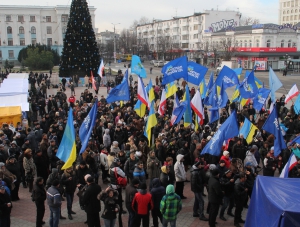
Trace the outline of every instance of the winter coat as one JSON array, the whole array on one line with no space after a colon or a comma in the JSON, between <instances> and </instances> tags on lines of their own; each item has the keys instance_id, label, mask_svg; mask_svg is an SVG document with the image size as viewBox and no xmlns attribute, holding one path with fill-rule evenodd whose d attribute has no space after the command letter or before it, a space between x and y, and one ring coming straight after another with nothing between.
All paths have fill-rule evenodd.
<instances>
[{"instance_id":1,"label":"winter coat","mask_svg":"<svg viewBox=\"0 0 300 227\"><path fill-rule=\"evenodd\" d=\"M175 176L176 182L181 182L186 180L186 174L185 169L183 163L180 162L180 161L184 156L180 154L179 155L178 154L176 158L177 160L177 161L174 166Z\"/></svg>"},{"instance_id":2,"label":"winter coat","mask_svg":"<svg viewBox=\"0 0 300 227\"><path fill-rule=\"evenodd\" d=\"M145 172L143 168L138 168L140 167L136 166L133 173L133 178L135 178L139 180L140 184L143 183L147 182L146 181L146 176Z\"/></svg>"},{"instance_id":3,"label":"winter coat","mask_svg":"<svg viewBox=\"0 0 300 227\"><path fill-rule=\"evenodd\" d=\"M203 191L205 182L205 173L203 168L200 169L194 165L193 165L191 169L191 191L195 193L198 193Z\"/></svg>"},{"instance_id":4,"label":"winter coat","mask_svg":"<svg viewBox=\"0 0 300 227\"><path fill-rule=\"evenodd\" d=\"M106 157L108 157L106 153L102 152L100 154L100 162L102 166L103 166L105 170L108 170L109 169L108 162L108 158Z\"/></svg>"},{"instance_id":5,"label":"winter coat","mask_svg":"<svg viewBox=\"0 0 300 227\"><path fill-rule=\"evenodd\" d=\"M229 157L227 157L223 155L224 156L221 156L220 160L224 160L225 162L225 167L228 168L229 168L231 163Z\"/></svg>"},{"instance_id":6,"label":"winter coat","mask_svg":"<svg viewBox=\"0 0 300 227\"><path fill-rule=\"evenodd\" d=\"M245 191L245 187L246 188L244 183L240 182L239 179L237 179L234 187L234 194L235 202L240 204L244 204L244 203L247 198L247 192Z\"/></svg>"},{"instance_id":7,"label":"winter coat","mask_svg":"<svg viewBox=\"0 0 300 227\"><path fill-rule=\"evenodd\" d=\"M137 188L133 187L135 186L131 184L133 183L131 183L127 185L125 189L125 205L128 211L132 211L132 207L131 207L133 199L135 195L138 191Z\"/></svg>"},{"instance_id":8,"label":"winter coat","mask_svg":"<svg viewBox=\"0 0 300 227\"><path fill-rule=\"evenodd\" d=\"M164 166L160 169L162 170L160 176L160 180L163 187L166 188L169 184L173 184L173 182L171 180L169 172L168 174L166 168L168 167Z\"/></svg>"},{"instance_id":9,"label":"winter coat","mask_svg":"<svg viewBox=\"0 0 300 227\"><path fill-rule=\"evenodd\" d=\"M117 184L117 180L115 175L123 177L126 177L125 173L123 171L118 165L117 163L113 162L111 166L110 167L110 181L113 188L114 189L120 188L121 187ZM116 170L116 175L115 173Z\"/></svg>"},{"instance_id":10,"label":"winter coat","mask_svg":"<svg viewBox=\"0 0 300 227\"><path fill-rule=\"evenodd\" d=\"M133 199L132 203L132 207L133 211L134 211L139 215L145 215L149 214L149 211L152 210L153 210L153 206L152 195L149 193L147 193L147 190L141 190L137 193L136 193Z\"/></svg>"},{"instance_id":11,"label":"winter coat","mask_svg":"<svg viewBox=\"0 0 300 227\"><path fill-rule=\"evenodd\" d=\"M235 179L234 178L233 174L231 178L228 178L225 174L224 176L220 178L220 182L222 190L223 192L224 190L224 196L229 197L231 197L234 192L234 187L235 183L230 181L231 179Z\"/></svg>"},{"instance_id":12,"label":"winter coat","mask_svg":"<svg viewBox=\"0 0 300 227\"><path fill-rule=\"evenodd\" d=\"M8 194L6 190L4 194L0 193L0 217L6 217L10 216L11 211L12 207L11 205L11 207L7 207L7 203L11 203L11 199L9 194Z\"/></svg>"},{"instance_id":13,"label":"winter coat","mask_svg":"<svg viewBox=\"0 0 300 227\"><path fill-rule=\"evenodd\" d=\"M19 163L15 160L15 162L13 163L11 163L7 161L6 165L6 169L12 174L16 177L16 179L20 182L21 175Z\"/></svg>"},{"instance_id":14,"label":"winter coat","mask_svg":"<svg viewBox=\"0 0 300 227\"><path fill-rule=\"evenodd\" d=\"M166 191L164 187L161 184L160 180L158 178L154 178L152 182L152 188L150 194L151 192L153 204L154 206L154 210L158 210L160 207L160 203L163 197L166 193Z\"/></svg>"},{"instance_id":15,"label":"winter coat","mask_svg":"<svg viewBox=\"0 0 300 227\"><path fill-rule=\"evenodd\" d=\"M44 203L44 202L46 199L46 190L44 189L44 185L40 185L37 183L35 183L33 189L32 196L34 201L38 203Z\"/></svg>"},{"instance_id":16,"label":"winter coat","mask_svg":"<svg viewBox=\"0 0 300 227\"><path fill-rule=\"evenodd\" d=\"M59 208L61 207L61 195L58 189L59 188L57 188L53 186L51 186L47 191L47 204L50 206L48 207Z\"/></svg>"},{"instance_id":17,"label":"winter coat","mask_svg":"<svg viewBox=\"0 0 300 227\"><path fill-rule=\"evenodd\" d=\"M34 176L36 175L36 167L34 163L34 161L32 157L28 159L29 158L25 157L23 159L23 165L25 172L25 176L30 173Z\"/></svg>"},{"instance_id":18,"label":"winter coat","mask_svg":"<svg viewBox=\"0 0 300 227\"><path fill-rule=\"evenodd\" d=\"M113 197L109 197L105 191L101 192L100 196L100 200L104 202L104 210L101 216L102 218L110 220L116 219L117 215L118 212L120 208L118 204L118 193L115 189ZM117 207L118 211L116 212L115 210Z\"/></svg>"},{"instance_id":19,"label":"winter coat","mask_svg":"<svg viewBox=\"0 0 300 227\"><path fill-rule=\"evenodd\" d=\"M173 185L168 185L166 191L166 195L164 196L163 197L160 203L160 211L162 215L165 220L175 220L177 216L177 214L181 211L182 207L182 202L180 196L175 193Z\"/></svg>"},{"instance_id":20,"label":"winter coat","mask_svg":"<svg viewBox=\"0 0 300 227\"><path fill-rule=\"evenodd\" d=\"M101 192L101 188L98 184L92 183L87 187L87 188L83 196L82 200L86 213L93 214L99 213L101 210L101 206L100 201L97 197L100 192Z\"/></svg>"},{"instance_id":21,"label":"winter coat","mask_svg":"<svg viewBox=\"0 0 300 227\"><path fill-rule=\"evenodd\" d=\"M151 157L149 154L147 161L147 170L148 178L150 179L159 178L161 170L161 164L157 157Z\"/></svg>"},{"instance_id":22,"label":"winter coat","mask_svg":"<svg viewBox=\"0 0 300 227\"><path fill-rule=\"evenodd\" d=\"M89 169L88 165L84 166L86 167L82 169L79 165L75 167L77 168L76 169L75 173L76 171L77 184L85 185L86 183L84 177L85 175L90 174L92 176L93 176L93 172Z\"/></svg>"},{"instance_id":23,"label":"winter coat","mask_svg":"<svg viewBox=\"0 0 300 227\"><path fill-rule=\"evenodd\" d=\"M246 164L248 162L252 163L253 168L254 167L258 166L258 164L255 157L254 153L253 153L249 151L251 150L247 151L245 161L244 159L244 164Z\"/></svg>"},{"instance_id":24,"label":"winter coat","mask_svg":"<svg viewBox=\"0 0 300 227\"><path fill-rule=\"evenodd\" d=\"M52 171L52 173L48 176L45 186L46 184L46 189L51 187L53 182L55 181L53 180L59 180L60 182L60 177L58 173L58 169L57 168L53 168Z\"/></svg>"},{"instance_id":25,"label":"winter coat","mask_svg":"<svg viewBox=\"0 0 300 227\"><path fill-rule=\"evenodd\" d=\"M216 203L221 204L222 200L223 194L221 190L221 186L219 180L220 179L213 176L212 175L209 179L208 184L208 191L209 193L208 198L209 202L214 203Z\"/></svg>"},{"instance_id":26,"label":"winter coat","mask_svg":"<svg viewBox=\"0 0 300 227\"><path fill-rule=\"evenodd\" d=\"M111 144L111 138L109 132L111 131L109 129L105 129L105 134L103 136L103 145L107 148L109 148Z\"/></svg>"},{"instance_id":27,"label":"winter coat","mask_svg":"<svg viewBox=\"0 0 300 227\"><path fill-rule=\"evenodd\" d=\"M234 146L233 144L232 153L232 157L234 158L238 158L242 160L243 161L245 159L246 155L246 150L245 146L241 144L242 145L235 144Z\"/></svg>"},{"instance_id":28,"label":"winter coat","mask_svg":"<svg viewBox=\"0 0 300 227\"><path fill-rule=\"evenodd\" d=\"M135 166L139 160L136 156L134 160L133 160L129 158L128 159L125 163L125 165L124 170L127 176L131 179L133 178L133 174L135 167Z\"/></svg>"},{"instance_id":29,"label":"winter coat","mask_svg":"<svg viewBox=\"0 0 300 227\"><path fill-rule=\"evenodd\" d=\"M61 182L63 186L64 184L65 188L65 192L71 194L75 192L77 185L77 180L75 172L73 171L70 173L68 173L65 169L64 172L62 175ZM70 176L73 179L69 180Z\"/></svg>"}]
</instances>

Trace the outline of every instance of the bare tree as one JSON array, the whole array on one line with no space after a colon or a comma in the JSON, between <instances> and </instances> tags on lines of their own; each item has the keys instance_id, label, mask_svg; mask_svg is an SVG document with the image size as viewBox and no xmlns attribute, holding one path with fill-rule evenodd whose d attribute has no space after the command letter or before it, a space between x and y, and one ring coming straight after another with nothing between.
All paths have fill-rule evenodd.
<instances>
[{"instance_id":1,"label":"bare tree","mask_svg":"<svg viewBox=\"0 0 300 227\"><path fill-rule=\"evenodd\" d=\"M218 50L220 51L220 55L222 56L223 60L228 61L230 61L232 57L236 52L236 46L235 37L231 37L227 38L222 38L218 46Z\"/></svg>"},{"instance_id":2,"label":"bare tree","mask_svg":"<svg viewBox=\"0 0 300 227\"><path fill-rule=\"evenodd\" d=\"M241 17L240 21L240 25L242 26L246 26L251 25L259 24L260 22L258 18L246 17Z\"/></svg>"}]
</instances>

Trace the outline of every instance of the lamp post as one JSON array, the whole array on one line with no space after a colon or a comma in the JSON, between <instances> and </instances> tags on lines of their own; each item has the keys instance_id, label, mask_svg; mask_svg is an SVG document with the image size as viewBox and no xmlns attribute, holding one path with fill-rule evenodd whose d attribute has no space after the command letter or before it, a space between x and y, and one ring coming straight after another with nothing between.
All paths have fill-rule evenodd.
<instances>
[{"instance_id":1,"label":"lamp post","mask_svg":"<svg viewBox=\"0 0 300 227\"><path fill-rule=\"evenodd\" d=\"M114 23L116 24L112 23L111 23L114 27L114 63L116 63L116 38L115 29L115 25L121 24L119 23Z\"/></svg>"}]
</instances>

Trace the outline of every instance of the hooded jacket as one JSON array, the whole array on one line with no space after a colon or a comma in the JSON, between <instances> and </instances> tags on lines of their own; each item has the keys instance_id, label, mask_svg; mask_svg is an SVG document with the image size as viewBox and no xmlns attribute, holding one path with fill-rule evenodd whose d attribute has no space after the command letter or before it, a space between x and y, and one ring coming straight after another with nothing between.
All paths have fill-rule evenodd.
<instances>
[{"instance_id":1,"label":"hooded jacket","mask_svg":"<svg viewBox=\"0 0 300 227\"><path fill-rule=\"evenodd\" d=\"M61 207L61 195L58 189L59 188L57 188L53 186L51 186L47 191L47 204L50 206L48 207L59 208Z\"/></svg>"},{"instance_id":2,"label":"hooded jacket","mask_svg":"<svg viewBox=\"0 0 300 227\"><path fill-rule=\"evenodd\" d=\"M58 170L57 168L53 168L52 171L52 172L48 177L46 183L46 188L50 188L54 180L60 180L59 173L58 175Z\"/></svg>"},{"instance_id":3,"label":"hooded jacket","mask_svg":"<svg viewBox=\"0 0 300 227\"><path fill-rule=\"evenodd\" d=\"M194 165L193 164L191 171L191 191L195 192L193 193L198 193L203 191L204 186L205 182L205 173L202 167L201 169L200 169Z\"/></svg>"},{"instance_id":4,"label":"hooded jacket","mask_svg":"<svg viewBox=\"0 0 300 227\"><path fill-rule=\"evenodd\" d=\"M109 129L105 129L105 132L103 136L103 145L107 148L109 148L111 144L111 140L109 132L111 131Z\"/></svg>"},{"instance_id":5,"label":"hooded jacket","mask_svg":"<svg viewBox=\"0 0 300 227\"><path fill-rule=\"evenodd\" d=\"M62 181L62 183L65 187L65 191L66 193L70 193L70 194L74 193L77 187L77 180L75 172L72 170L69 174L65 168L63 175L62 176L61 183ZM70 176L73 179L69 180Z\"/></svg>"},{"instance_id":6,"label":"hooded jacket","mask_svg":"<svg viewBox=\"0 0 300 227\"><path fill-rule=\"evenodd\" d=\"M158 178L160 175L161 170L159 169L161 169L161 165L159 160L158 160L156 156L152 157L150 156L151 152L150 152L148 156L147 163L147 168L148 178L151 179Z\"/></svg>"},{"instance_id":7,"label":"hooded jacket","mask_svg":"<svg viewBox=\"0 0 300 227\"><path fill-rule=\"evenodd\" d=\"M175 220L177 216L177 214L181 211L182 207L182 202L180 196L175 193L174 186L172 185L168 185L166 189L166 195L164 196L163 197L160 203L160 212L161 212L164 219L167 220Z\"/></svg>"},{"instance_id":8,"label":"hooded jacket","mask_svg":"<svg viewBox=\"0 0 300 227\"><path fill-rule=\"evenodd\" d=\"M172 184L169 173L167 173L167 166L162 166L161 169L160 180L163 187L165 188L170 184Z\"/></svg>"},{"instance_id":9,"label":"hooded jacket","mask_svg":"<svg viewBox=\"0 0 300 227\"><path fill-rule=\"evenodd\" d=\"M165 194L166 194L166 190L165 189L161 184L160 180L158 178L154 178L152 182L152 188L150 194L151 192L153 204L154 206L154 210L159 210L160 206L160 202Z\"/></svg>"},{"instance_id":10,"label":"hooded jacket","mask_svg":"<svg viewBox=\"0 0 300 227\"><path fill-rule=\"evenodd\" d=\"M146 189L142 189L137 193L136 193L133 199L132 204L132 208L137 214L141 215L145 215L149 214L149 210L153 210L153 205L152 196L149 192L148 194Z\"/></svg>"},{"instance_id":11,"label":"hooded jacket","mask_svg":"<svg viewBox=\"0 0 300 227\"><path fill-rule=\"evenodd\" d=\"M185 156L180 154L178 155L177 155L176 159L177 161L174 166L175 176L177 182L181 182L186 180L186 174L184 166L185 165L181 162L179 161Z\"/></svg>"}]
</instances>

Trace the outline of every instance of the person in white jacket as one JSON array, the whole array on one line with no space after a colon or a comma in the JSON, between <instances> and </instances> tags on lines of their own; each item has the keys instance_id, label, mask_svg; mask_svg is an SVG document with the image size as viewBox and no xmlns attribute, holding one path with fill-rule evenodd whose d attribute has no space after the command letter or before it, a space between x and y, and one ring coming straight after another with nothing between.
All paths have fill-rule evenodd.
<instances>
[{"instance_id":1,"label":"person in white jacket","mask_svg":"<svg viewBox=\"0 0 300 227\"><path fill-rule=\"evenodd\" d=\"M184 155L179 154L176 158L177 161L174 166L174 169L176 181L176 186L175 193L179 195L182 198L180 199L185 199L188 198L183 195L184 186L184 182L186 179L186 173L183 162L184 160Z\"/></svg>"},{"instance_id":2,"label":"person in white jacket","mask_svg":"<svg viewBox=\"0 0 300 227\"><path fill-rule=\"evenodd\" d=\"M101 166L102 176L103 183L107 183L108 181L108 168L109 170L107 155L108 157L108 152L106 148L105 148L101 151L100 156L100 162Z\"/></svg>"},{"instance_id":3,"label":"person in white jacket","mask_svg":"<svg viewBox=\"0 0 300 227\"><path fill-rule=\"evenodd\" d=\"M258 149L256 145L253 145L251 149L246 152L246 158L244 160L244 164L248 163L249 161L252 165L253 172L255 172L255 171L258 166L258 165L257 161L255 157L255 153L257 150Z\"/></svg>"},{"instance_id":4,"label":"person in white jacket","mask_svg":"<svg viewBox=\"0 0 300 227\"><path fill-rule=\"evenodd\" d=\"M110 148L111 144L111 140L109 132L111 131L109 129L105 129L105 134L103 136L103 143L104 147L109 148Z\"/></svg>"}]
</instances>

